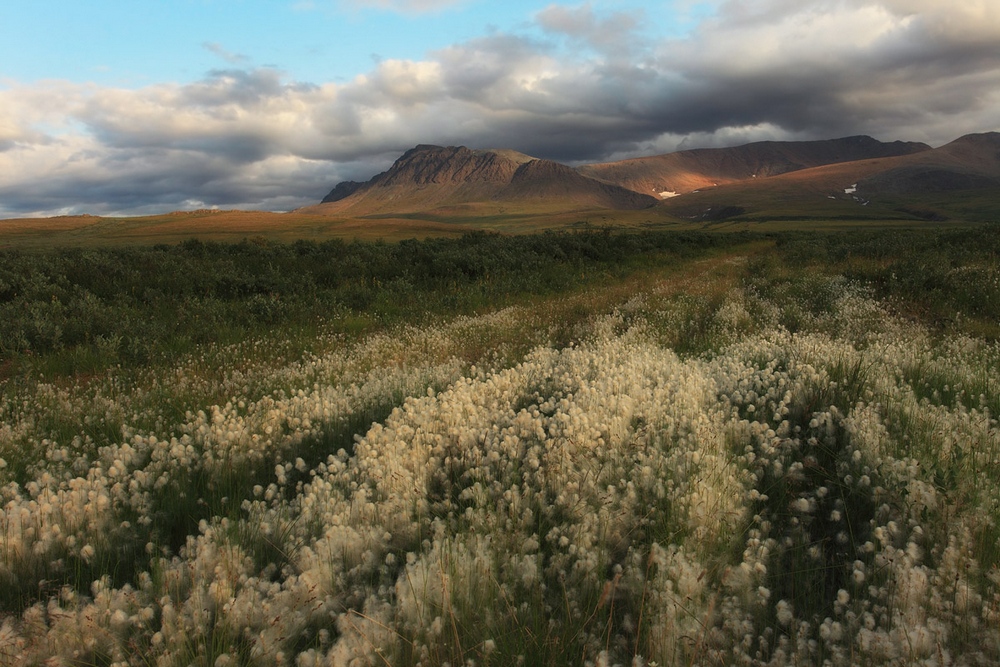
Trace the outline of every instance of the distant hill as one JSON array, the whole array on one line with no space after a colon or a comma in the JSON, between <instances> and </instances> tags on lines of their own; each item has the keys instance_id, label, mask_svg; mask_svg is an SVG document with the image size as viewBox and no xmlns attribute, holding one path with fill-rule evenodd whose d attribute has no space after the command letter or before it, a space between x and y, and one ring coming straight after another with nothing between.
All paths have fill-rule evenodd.
<instances>
[{"instance_id":1,"label":"distant hill","mask_svg":"<svg viewBox=\"0 0 1000 667\"><path fill-rule=\"evenodd\" d=\"M870 193L919 194L1000 187L1000 132L987 133L966 135L940 148L893 163L887 163L888 168L859 181L859 189Z\"/></svg>"},{"instance_id":2,"label":"distant hill","mask_svg":"<svg viewBox=\"0 0 1000 667\"><path fill-rule=\"evenodd\" d=\"M403 154L390 169L364 183L350 182L340 183L312 210L348 215L353 217L383 214L404 214L479 202L513 203L523 205L544 203L565 208L598 208L628 210L647 208L656 204L657 199L614 185L594 180L565 165L535 158L510 150L473 150L468 148L419 145Z\"/></svg>"},{"instance_id":3,"label":"distant hill","mask_svg":"<svg viewBox=\"0 0 1000 667\"><path fill-rule=\"evenodd\" d=\"M747 179L704 189L661 202L660 209L679 218L695 221L801 219L882 219L942 221L952 219L972 221L1000 220L1000 132L966 135L942 147L901 155L830 164L794 171L763 179Z\"/></svg>"},{"instance_id":4,"label":"distant hill","mask_svg":"<svg viewBox=\"0 0 1000 667\"><path fill-rule=\"evenodd\" d=\"M755 179L761 179L823 165L892 156L908 155L931 150L926 144L900 141L884 143L867 136L854 136L832 140L793 142L758 142L730 148L698 149L613 162L588 165L579 168L580 173L605 182L664 199L703 188Z\"/></svg>"},{"instance_id":5,"label":"distant hill","mask_svg":"<svg viewBox=\"0 0 1000 667\"><path fill-rule=\"evenodd\" d=\"M547 211L597 210L639 210L655 206L659 201L717 185L762 179L823 165L891 156L911 155L932 150L926 144L903 142L883 143L865 135L832 140L800 142L760 142L732 148L700 149L574 168L509 150L475 150L464 147L420 145L405 152L389 169L366 182L347 181L337 184L319 205L302 210L312 213L349 217L433 215L445 216L461 214L468 217L512 210L543 209Z\"/></svg>"}]
</instances>

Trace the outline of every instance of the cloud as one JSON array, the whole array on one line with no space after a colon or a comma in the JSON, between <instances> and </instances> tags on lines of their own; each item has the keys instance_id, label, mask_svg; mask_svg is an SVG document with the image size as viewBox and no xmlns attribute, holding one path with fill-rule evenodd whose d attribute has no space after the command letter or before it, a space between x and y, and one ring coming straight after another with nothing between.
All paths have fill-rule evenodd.
<instances>
[{"instance_id":1,"label":"cloud","mask_svg":"<svg viewBox=\"0 0 1000 667\"><path fill-rule=\"evenodd\" d=\"M645 41L640 38L637 30L641 24L645 22L645 17L639 12L615 12L602 17L595 13L590 3L579 6L550 5L536 14L535 19L542 30L550 34L568 37L575 44L588 47L607 56L624 57L634 52Z\"/></svg>"},{"instance_id":2,"label":"cloud","mask_svg":"<svg viewBox=\"0 0 1000 667\"><path fill-rule=\"evenodd\" d=\"M600 14L589 5L546 8L536 15L538 31L496 33L443 48L420 60L380 59L365 73L343 82L302 83L272 69L236 67L211 71L199 82L120 89L55 81L0 85L0 216L72 210L100 213L169 210L196 201L211 205L282 210L318 201L337 181L366 179L386 167L403 151L419 143L513 148L533 155L570 162L597 161L702 146L733 145L750 141L827 138L867 132L879 138L943 143L968 132L996 130L1000 117L1000 5L989 0L960 0L945 4L925 0L771 0L752 2L725 1L686 38L657 38L643 28L639 14Z\"/></svg>"},{"instance_id":3,"label":"cloud","mask_svg":"<svg viewBox=\"0 0 1000 667\"><path fill-rule=\"evenodd\" d=\"M231 52L223 48L220 44L213 42L204 42L202 45L203 48L214 54L229 64L238 66L249 62L249 57L245 55Z\"/></svg>"},{"instance_id":4,"label":"cloud","mask_svg":"<svg viewBox=\"0 0 1000 667\"><path fill-rule=\"evenodd\" d=\"M414 14L433 13L466 3L468 0L340 0L341 5L355 9L375 9L413 15Z\"/></svg>"},{"instance_id":5,"label":"cloud","mask_svg":"<svg viewBox=\"0 0 1000 667\"><path fill-rule=\"evenodd\" d=\"M198 200L222 206L281 210L323 197L331 181L354 175L349 158L339 164L312 156L319 135L303 119L308 117L309 107L326 96L318 88L277 82L274 73L258 70L237 78L230 72L214 74L210 79L186 86L163 85L137 90L110 89L56 82L24 90L0 90L0 107L13 122L5 123L1 141L14 144L0 155L0 215L34 214L70 209L80 212L111 213L174 209L186 200Z\"/></svg>"},{"instance_id":6,"label":"cloud","mask_svg":"<svg viewBox=\"0 0 1000 667\"><path fill-rule=\"evenodd\" d=\"M756 3L728 2L688 40L661 45L658 64L662 70L673 69L686 81L676 107L666 113L676 132L695 132L726 124L770 122L794 132L809 128L815 133L861 131L891 135L910 132L918 138L946 141L937 122L943 115L959 122L951 131L975 129L984 109L996 113L996 97L990 94L1000 79L1000 6L980 0L966 0L947 4L908 0L793 3L783 0Z\"/></svg>"}]
</instances>

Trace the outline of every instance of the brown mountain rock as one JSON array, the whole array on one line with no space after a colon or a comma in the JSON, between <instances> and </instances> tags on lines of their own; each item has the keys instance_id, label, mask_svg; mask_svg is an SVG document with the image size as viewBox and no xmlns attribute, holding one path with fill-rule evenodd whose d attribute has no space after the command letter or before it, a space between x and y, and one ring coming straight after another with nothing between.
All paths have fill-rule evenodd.
<instances>
[{"instance_id":1,"label":"brown mountain rock","mask_svg":"<svg viewBox=\"0 0 1000 667\"><path fill-rule=\"evenodd\" d=\"M909 154L930 150L926 144L900 141L884 143L867 136L856 136L831 140L799 142L760 142L729 148L697 149L615 162L587 165L580 168L582 174L663 199L698 189L736 182L769 177L822 165Z\"/></svg>"},{"instance_id":2,"label":"brown mountain rock","mask_svg":"<svg viewBox=\"0 0 1000 667\"><path fill-rule=\"evenodd\" d=\"M474 150L464 147L447 147L420 145L403 154L390 169L361 184L350 182L338 184L324 200L321 209L325 212L356 216L392 213L411 213L476 202L505 202L542 201L567 210L578 208L636 209L655 205L656 199L583 176L571 167L547 160L541 160L510 150Z\"/></svg>"},{"instance_id":3,"label":"brown mountain rock","mask_svg":"<svg viewBox=\"0 0 1000 667\"><path fill-rule=\"evenodd\" d=\"M1000 132L966 135L942 147L916 155L876 174L858 181L859 190L870 193L888 193L900 195L971 190L1000 187Z\"/></svg>"},{"instance_id":4,"label":"brown mountain rock","mask_svg":"<svg viewBox=\"0 0 1000 667\"><path fill-rule=\"evenodd\" d=\"M985 193L985 204L965 204L989 209L990 194L1000 187L1000 132L969 135L937 149L916 142L882 142L867 136L808 142L760 142L732 148L701 149L574 168L509 150L475 150L464 147L420 145L405 152L391 168L364 183L346 182L337 185L320 205L302 211L351 218L398 216L469 220L480 216L545 215L590 210L636 210L658 205L658 214L691 220L838 218L862 216L894 217L914 200L954 191ZM944 217L955 215L950 204L928 200L920 205Z\"/></svg>"},{"instance_id":5,"label":"brown mountain rock","mask_svg":"<svg viewBox=\"0 0 1000 667\"><path fill-rule=\"evenodd\" d=\"M622 210L636 210L646 208L656 204L657 199L621 187L601 182L583 175L576 170L563 164L547 160L534 160L519 166L510 183L500 194L498 199L511 200L540 199L560 199L594 207Z\"/></svg>"}]
</instances>

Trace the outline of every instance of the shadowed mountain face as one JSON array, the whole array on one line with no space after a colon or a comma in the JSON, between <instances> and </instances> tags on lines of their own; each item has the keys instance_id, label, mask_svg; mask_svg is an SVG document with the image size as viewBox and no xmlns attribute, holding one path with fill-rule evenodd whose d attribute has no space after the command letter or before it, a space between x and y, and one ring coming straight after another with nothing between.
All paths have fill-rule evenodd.
<instances>
[{"instance_id":1,"label":"shadowed mountain face","mask_svg":"<svg viewBox=\"0 0 1000 667\"><path fill-rule=\"evenodd\" d=\"M858 188L869 193L888 193L900 195L949 192L963 190L976 190L1000 187L1000 132L965 135L944 146L912 157L866 178L859 179Z\"/></svg>"},{"instance_id":2,"label":"shadowed mountain face","mask_svg":"<svg viewBox=\"0 0 1000 667\"><path fill-rule=\"evenodd\" d=\"M337 184L329 194L323 199L321 203L331 203L344 199L360 189L366 183L354 181L344 181Z\"/></svg>"},{"instance_id":3,"label":"shadowed mountain face","mask_svg":"<svg viewBox=\"0 0 1000 667\"><path fill-rule=\"evenodd\" d=\"M656 200L648 196L617 186L600 182L581 174L572 168L559 163L547 160L533 160L520 166L507 186L501 191L502 198L516 200L525 200L532 199L543 200L554 197L595 207L623 210L636 210L650 207L655 204Z\"/></svg>"}]
</instances>

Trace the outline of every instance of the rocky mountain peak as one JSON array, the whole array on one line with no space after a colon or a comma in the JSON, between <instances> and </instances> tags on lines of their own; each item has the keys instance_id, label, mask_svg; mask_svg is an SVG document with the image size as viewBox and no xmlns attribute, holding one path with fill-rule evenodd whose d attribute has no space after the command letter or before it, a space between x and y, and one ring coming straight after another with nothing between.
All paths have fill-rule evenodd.
<instances>
[{"instance_id":1,"label":"rocky mountain peak","mask_svg":"<svg viewBox=\"0 0 1000 667\"><path fill-rule=\"evenodd\" d=\"M463 146L448 146L419 145L404 153L389 170L376 177L377 183L383 186L406 184L416 185L481 182L490 183L508 183L520 165L533 159L528 156L511 151L473 150Z\"/></svg>"}]
</instances>

